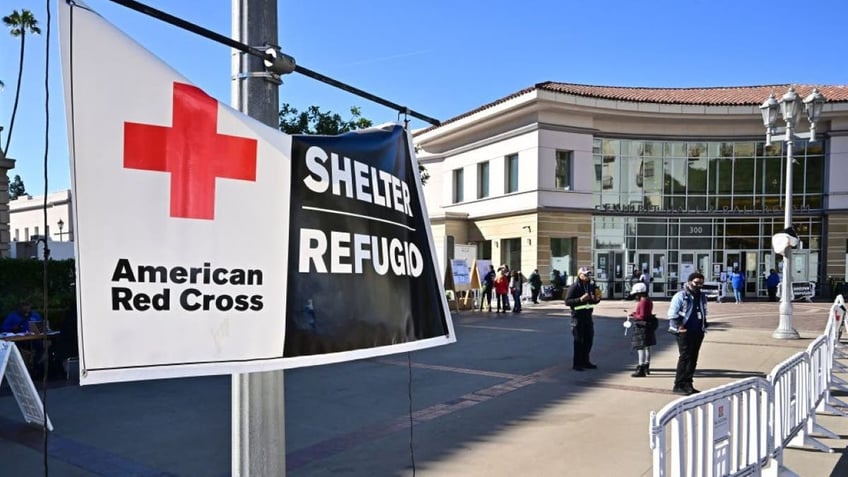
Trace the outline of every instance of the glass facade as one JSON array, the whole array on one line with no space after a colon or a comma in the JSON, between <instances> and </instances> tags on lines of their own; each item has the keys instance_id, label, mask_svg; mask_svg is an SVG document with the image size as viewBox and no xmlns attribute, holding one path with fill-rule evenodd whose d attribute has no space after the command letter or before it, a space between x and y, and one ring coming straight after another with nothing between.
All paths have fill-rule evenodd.
<instances>
[{"instance_id":1,"label":"glass facade","mask_svg":"<svg viewBox=\"0 0 848 477\"><path fill-rule=\"evenodd\" d=\"M763 142L751 141L710 142L660 141L596 138L593 145L595 214L593 221L593 256L598 278L611 297L625 294L633 275L648 269L653 279L652 296L670 296L693 270L702 272L708 281L717 281L733 267L739 267L748 276L746 293L764 296L765 288L762 278L771 268L781 269L781 258L771 251L771 236L783 229L785 156L780 141L768 147ZM793 151L793 224L803 243L803 249L794 251L792 273L796 281L818 281L823 215L824 144L796 141Z\"/></svg>"},{"instance_id":2,"label":"glass facade","mask_svg":"<svg viewBox=\"0 0 848 477\"><path fill-rule=\"evenodd\" d=\"M595 138L593 148L595 179L595 207L603 209L684 212L728 211L759 211L772 212L781 210L784 190L785 158L783 152L783 143L776 141L770 147L758 141L712 142L645 141ZM822 208L824 164L824 142L795 141L793 149L793 207L818 210Z\"/></svg>"}]
</instances>

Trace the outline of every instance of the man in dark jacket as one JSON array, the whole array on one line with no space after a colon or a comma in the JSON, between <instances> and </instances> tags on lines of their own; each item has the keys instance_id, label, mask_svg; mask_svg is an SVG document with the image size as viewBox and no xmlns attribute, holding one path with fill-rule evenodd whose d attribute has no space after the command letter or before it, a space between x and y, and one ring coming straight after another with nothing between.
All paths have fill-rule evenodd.
<instances>
[{"instance_id":1,"label":"man in dark jacket","mask_svg":"<svg viewBox=\"0 0 848 477\"><path fill-rule=\"evenodd\" d=\"M496 276L496 273L493 265L489 265L489 270L483 278L483 290L480 305L480 311L482 311L484 303L487 305L487 311L491 312L491 305L492 293Z\"/></svg>"},{"instance_id":2,"label":"man in dark jacket","mask_svg":"<svg viewBox=\"0 0 848 477\"><path fill-rule=\"evenodd\" d=\"M538 269L534 269L530 275L528 280L530 285L532 302L535 304L538 304L538 299L542 286L542 281Z\"/></svg>"},{"instance_id":3,"label":"man in dark jacket","mask_svg":"<svg viewBox=\"0 0 848 477\"><path fill-rule=\"evenodd\" d=\"M593 343L594 329L592 316L594 305L600 302L600 294L592 279L592 271L586 267L582 267L578 273L578 279L568 288L565 299L565 304L571 308L572 320L572 333L574 337L573 362L573 370L580 371L587 369L597 369L596 365L591 362L589 357Z\"/></svg>"}]
</instances>

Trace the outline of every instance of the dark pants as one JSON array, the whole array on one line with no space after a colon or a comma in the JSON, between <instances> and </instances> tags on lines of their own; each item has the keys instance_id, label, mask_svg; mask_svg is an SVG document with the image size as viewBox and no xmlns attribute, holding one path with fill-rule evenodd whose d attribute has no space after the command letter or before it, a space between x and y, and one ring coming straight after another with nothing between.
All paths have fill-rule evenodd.
<instances>
[{"instance_id":1,"label":"dark pants","mask_svg":"<svg viewBox=\"0 0 848 477\"><path fill-rule=\"evenodd\" d=\"M485 303L489 312L491 309L492 292L493 290L491 286L485 286L483 290L480 306L479 310L483 311L483 304Z\"/></svg>"},{"instance_id":2,"label":"dark pants","mask_svg":"<svg viewBox=\"0 0 848 477\"><path fill-rule=\"evenodd\" d=\"M686 333L678 333L677 339L679 354L674 385L674 389L686 389L693 387L693 378L697 364L699 353L704 336L703 333L684 332Z\"/></svg>"},{"instance_id":3,"label":"dark pants","mask_svg":"<svg viewBox=\"0 0 848 477\"><path fill-rule=\"evenodd\" d=\"M773 302L777 301L777 286L772 286L774 287L769 286L771 287L768 287L768 292L769 302Z\"/></svg>"},{"instance_id":4,"label":"dark pants","mask_svg":"<svg viewBox=\"0 0 848 477\"><path fill-rule=\"evenodd\" d=\"M538 303L538 299L540 292L540 288L532 288L531 286L531 294L532 302L534 303Z\"/></svg>"},{"instance_id":5,"label":"dark pants","mask_svg":"<svg viewBox=\"0 0 848 477\"><path fill-rule=\"evenodd\" d=\"M583 367L591 363L589 356L593 344L594 334L594 328L591 316L589 317L577 318L573 320L572 334L574 338L573 355L573 367Z\"/></svg>"},{"instance_id":6,"label":"dark pants","mask_svg":"<svg viewBox=\"0 0 848 477\"><path fill-rule=\"evenodd\" d=\"M521 294L521 290L519 289L514 289L512 292L513 302L513 306L512 311L515 312L520 312L521 310L521 300L520 298Z\"/></svg>"},{"instance_id":7,"label":"dark pants","mask_svg":"<svg viewBox=\"0 0 848 477\"><path fill-rule=\"evenodd\" d=\"M509 302L507 294L497 294L497 299L496 303L497 305L497 309L504 312L509 311Z\"/></svg>"}]
</instances>

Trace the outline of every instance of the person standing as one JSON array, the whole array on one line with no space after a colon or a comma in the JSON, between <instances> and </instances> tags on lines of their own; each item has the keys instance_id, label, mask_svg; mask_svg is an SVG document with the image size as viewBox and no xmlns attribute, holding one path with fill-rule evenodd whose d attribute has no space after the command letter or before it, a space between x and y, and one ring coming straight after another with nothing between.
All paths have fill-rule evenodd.
<instances>
[{"instance_id":1,"label":"person standing","mask_svg":"<svg viewBox=\"0 0 848 477\"><path fill-rule=\"evenodd\" d=\"M777 301L777 291L780 281L780 277L774 269L770 269L770 272L766 279L766 284L768 292L769 301L773 302Z\"/></svg>"},{"instance_id":2,"label":"person standing","mask_svg":"<svg viewBox=\"0 0 848 477\"><path fill-rule=\"evenodd\" d=\"M524 280L522 273L518 270L514 270L512 273L509 285L513 300L513 306L512 310L515 314L521 312L521 296Z\"/></svg>"},{"instance_id":3,"label":"person standing","mask_svg":"<svg viewBox=\"0 0 848 477\"><path fill-rule=\"evenodd\" d=\"M738 267L734 267L734 268L730 276L731 285L733 289L735 299L737 304L742 303L742 295L745 283L745 277L744 273L740 272Z\"/></svg>"},{"instance_id":4,"label":"person standing","mask_svg":"<svg viewBox=\"0 0 848 477\"><path fill-rule=\"evenodd\" d=\"M636 371L630 376L635 377L644 377L650 373L650 367L651 347L656 344L656 330L658 326L658 322L655 315L653 315L653 303L648 294L648 290L644 283L638 282L631 288L631 294L637 301L636 308L629 316L633 318L635 327L632 339L632 346L637 352L638 361Z\"/></svg>"},{"instance_id":5,"label":"person standing","mask_svg":"<svg viewBox=\"0 0 848 477\"><path fill-rule=\"evenodd\" d=\"M529 281L531 293L531 299L534 304L538 304L538 299L541 289L542 285L542 281L538 269L534 269L529 277Z\"/></svg>"},{"instance_id":6,"label":"person standing","mask_svg":"<svg viewBox=\"0 0 848 477\"><path fill-rule=\"evenodd\" d=\"M647 269L643 269L642 273L640 277L640 281L643 282L649 289L652 278Z\"/></svg>"},{"instance_id":7,"label":"person standing","mask_svg":"<svg viewBox=\"0 0 848 477\"><path fill-rule=\"evenodd\" d=\"M500 268L497 273L494 284L495 294L496 292L496 299L497 313L506 312L509 310L509 304L507 296L509 285L509 279L505 273L503 268Z\"/></svg>"},{"instance_id":8,"label":"person standing","mask_svg":"<svg viewBox=\"0 0 848 477\"><path fill-rule=\"evenodd\" d=\"M679 353L673 390L675 394L689 395L700 392L693 387L693 379L701 347L707 326L707 302L706 295L700 292L704 282L704 277L701 273L695 272L690 275L684 287L673 296L668 310L669 326L669 332L676 334Z\"/></svg>"},{"instance_id":9,"label":"person standing","mask_svg":"<svg viewBox=\"0 0 848 477\"><path fill-rule=\"evenodd\" d=\"M588 267L582 267L578 272L578 279L568 288L565 299L565 304L571 308L572 320L572 333L574 338L573 355L573 370L582 371L586 369L594 369L598 367L589 360L594 337L594 329L592 316L594 305L600 302L600 291L591 279L592 273Z\"/></svg>"},{"instance_id":10,"label":"person standing","mask_svg":"<svg viewBox=\"0 0 848 477\"><path fill-rule=\"evenodd\" d=\"M489 270L486 274L483 279L483 289L481 301L480 306L480 311L482 311L484 302L485 301L487 307L487 311L491 312L491 307L492 295L496 274L495 270L493 265L489 265Z\"/></svg>"}]
</instances>

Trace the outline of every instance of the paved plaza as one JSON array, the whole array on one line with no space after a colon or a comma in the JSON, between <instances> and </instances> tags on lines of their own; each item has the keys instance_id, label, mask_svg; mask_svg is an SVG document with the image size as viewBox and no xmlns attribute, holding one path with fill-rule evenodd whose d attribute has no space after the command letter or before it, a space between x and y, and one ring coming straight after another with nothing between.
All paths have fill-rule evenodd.
<instances>
[{"instance_id":1,"label":"paved plaza","mask_svg":"<svg viewBox=\"0 0 848 477\"><path fill-rule=\"evenodd\" d=\"M412 353L286 372L286 462L289 476L479 476L651 476L648 416L679 396L670 393L677 353L673 337L660 332L649 378L630 378L636 360L621 323L634 302L611 300L600 303L595 312L596 340L592 356L599 370L580 372L571 371L570 320L561 301L527 305L519 315L464 311L453 316L459 342L453 345ZM49 435L48 463L50 476L136 475L223 476L230 474L230 376L99 385L82 387L54 380L47 394L47 408L56 430ZM782 342L770 337L778 321L777 303L752 302L710 304L711 326L703 347L694 385L703 390L749 376L763 376L777 363L803 349L824 330L830 303L795 303L795 325L802 339ZM0 389L0 476L44 475L42 430L25 424L6 383ZM834 449L833 453L791 448L785 455L785 465L803 476L848 475L848 417L822 415L817 421L843 438L821 440ZM655 303L656 314L663 318L669 302Z\"/></svg>"}]
</instances>

